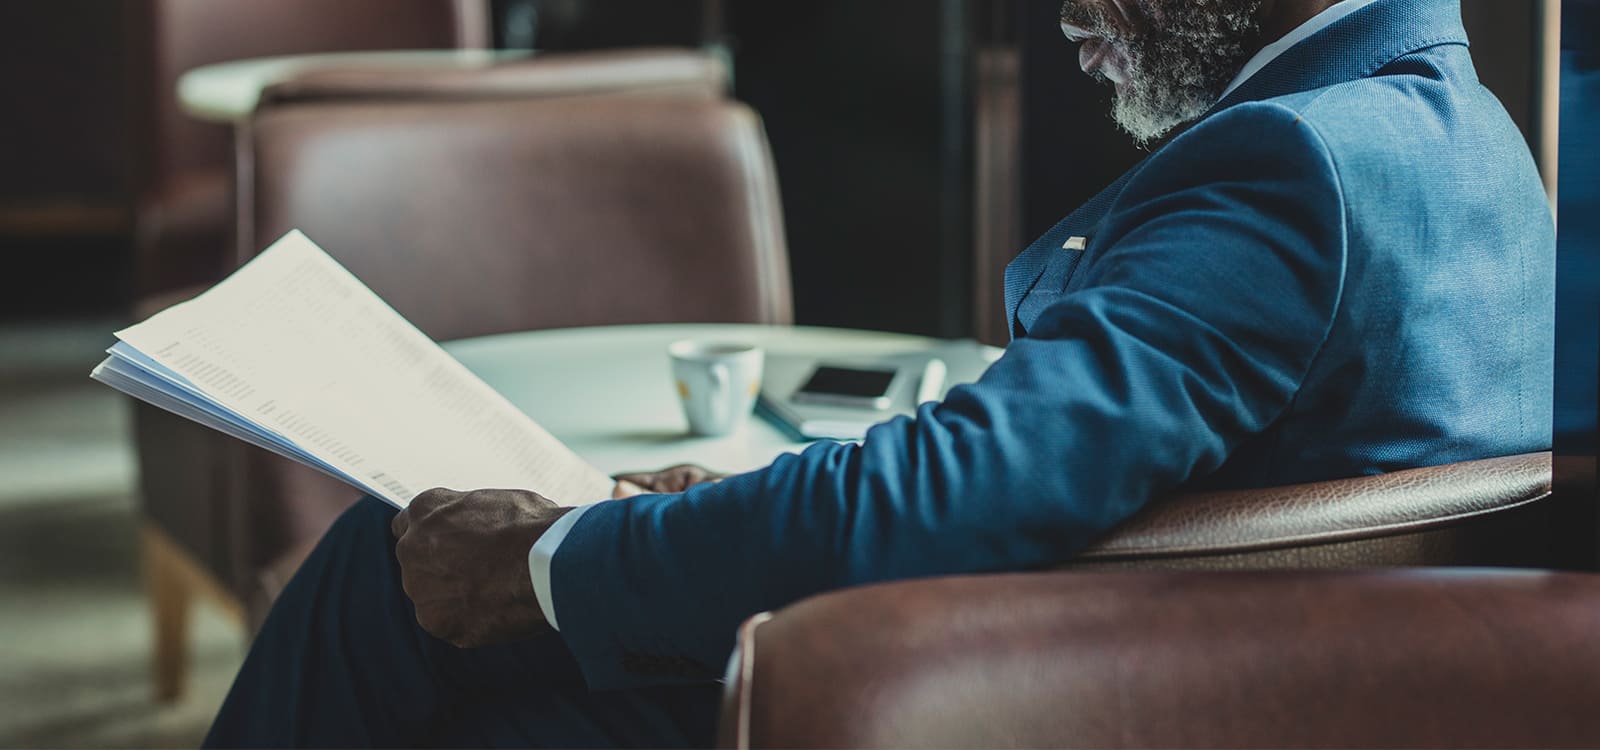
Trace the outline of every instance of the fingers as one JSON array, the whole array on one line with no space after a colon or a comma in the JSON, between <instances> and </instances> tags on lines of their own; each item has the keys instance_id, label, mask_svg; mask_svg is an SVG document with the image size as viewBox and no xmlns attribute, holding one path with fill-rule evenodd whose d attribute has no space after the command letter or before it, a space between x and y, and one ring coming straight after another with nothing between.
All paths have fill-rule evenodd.
<instances>
[{"instance_id":1,"label":"fingers","mask_svg":"<svg viewBox=\"0 0 1600 750\"><path fill-rule=\"evenodd\" d=\"M672 493L683 492L698 484L719 481L726 476L694 464L682 464L654 472L620 474L614 478L619 482L619 488L614 493L614 497L618 499L645 492L656 493ZM622 482L637 487L641 491L626 495L616 494L622 491L620 487Z\"/></svg>"},{"instance_id":2,"label":"fingers","mask_svg":"<svg viewBox=\"0 0 1600 750\"><path fill-rule=\"evenodd\" d=\"M410 525L409 509L403 509L391 520L391 531L394 537L398 539L404 536Z\"/></svg>"},{"instance_id":3,"label":"fingers","mask_svg":"<svg viewBox=\"0 0 1600 750\"><path fill-rule=\"evenodd\" d=\"M624 499L638 495L645 494L646 490L637 484L624 478L619 478L616 483L613 490L612 499Z\"/></svg>"},{"instance_id":4,"label":"fingers","mask_svg":"<svg viewBox=\"0 0 1600 750\"><path fill-rule=\"evenodd\" d=\"M681 465L669 470L672 478L675 492L682 492L697 484L705 481L711 477L711 472L697 465Z\"/></svg>"},{"instance_id":5,"label":"fingers","mask_svg":"<svg viewBox=\"0 0 1600 750\"><path fill-rule=\"evenodd\" d=\"M668 491L677 492L683 492L697 485L705 483L715 483L721 481L726 475L717 473L698 465L686 464L671 468L665 472L670 478L671 489Z\"/></svg>"},{"instance_id":6,"label":"fingers","mask_svg":"<svg viewBox=\"0 0 1600 750\"><path fill-rule=\"evenodd\" d=\"M653 483L652 479L656 474L652 472L634 472L619 474L613 477L617 482L622 483L626 482L643 490L648 490Z\"/></svg>"}]
</instances>

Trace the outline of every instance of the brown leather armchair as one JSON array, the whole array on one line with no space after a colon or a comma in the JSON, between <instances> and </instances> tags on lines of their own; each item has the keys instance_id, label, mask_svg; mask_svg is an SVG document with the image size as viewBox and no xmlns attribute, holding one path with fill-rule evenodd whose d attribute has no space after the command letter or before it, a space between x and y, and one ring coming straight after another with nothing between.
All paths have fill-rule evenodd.
<instances>
[{"instance_id":1,"label":"brown leather armchair","mask_svg":"<svg viewBox=\"0 0 1600 750\"><path fill-rule=\"evenodd\" d=\"M1411 565L1540 565L1557 559L1549 455L1534 454L1293 487L1180 496L1151 506L1059 572L939 579L864 588L817 597L745 623L729 673L720 743L725 747L1326 746L1591 746L1600 740L1600 716L1587 709L1600 695L1593 677L1600 651L1588 634L1600 623L1600 581L1571 576L1480 572L1313 573L1299 569L1380 568Z\"/></svg>"},{"instance_id":2,"label":"brown leather armchair","mask_svg":"<svg viewBox=\"0 0 1600 750\"><path fill-rule=\"evenodd\" d=\"M301 229L437 341L528 329L652 322L730 322L791 323L787 256L774 168L759 120L750 110L725 98L726 68L698 53L655 51L542 57L528 62L470 73L409 73L402 77L373 77L361 71L329 71L269 88L239 142L238 264L294 227ZM155 547L149 575L158 606L158 653L173 658L188 596L197 589L217 589L248 621L256 621L314 540L355 495L317 473L147 408L138 420L146 482L145 509Z\"/></svg>"}]
</instances>

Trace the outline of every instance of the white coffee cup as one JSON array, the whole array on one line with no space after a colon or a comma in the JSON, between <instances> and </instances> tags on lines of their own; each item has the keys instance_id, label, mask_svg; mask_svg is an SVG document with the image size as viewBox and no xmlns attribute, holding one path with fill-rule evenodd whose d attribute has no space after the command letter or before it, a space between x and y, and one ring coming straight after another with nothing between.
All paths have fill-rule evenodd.
<instances>
[{"instance_id":1,"label":"white coffee cup","mask_svg":"<svg viewBox=\"0 0 1600 750\"><path fill-rule=\"evenodd\" d=\"M741 343L691 339L674 342L668 349L677 392L680 397L691 432L698 435L715 437L731 434L744 424L753 411L763 374L764 352L757 346Z\"/></svg>"}]
</instances>

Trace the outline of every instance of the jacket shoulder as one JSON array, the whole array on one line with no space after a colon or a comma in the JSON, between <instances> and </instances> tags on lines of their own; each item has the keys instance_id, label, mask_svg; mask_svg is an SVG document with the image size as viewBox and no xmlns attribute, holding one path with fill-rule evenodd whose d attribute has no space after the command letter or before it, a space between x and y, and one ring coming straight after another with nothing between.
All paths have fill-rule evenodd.
<instances>
[{"instance_id":1,"label":"jacket shoulder","mask_svg":"<svg viewBox=\"0 0 1600 750\"><path fill-rule=\"evenodd\" d=\"M1271 180L1292 184L1315 184L1336 193L1342 192L1327 138L1299 110L1275 99L1241 103L1210 116L1175 138L1150 159L1128 185L1121 197L1123 203L1183 189Z\"/></svg>"},{"instance_id":2,"label":"jacket shoulder","mask_svg":"<svg viewBox=\"0 0 1600 750\"><path fill-rule=\"evenodd\" d=\"M1526 145L1501 103L1481 85L1472 71L1456 61L1440 58L1444 53L1421 53L1395 61L1379 74L1264 101L1292 112L1316 132L1335 163L1363 173L1412 170L1444 151L1469 153L1514 164L1526 155Z\"/></svg>"}]
</instances>

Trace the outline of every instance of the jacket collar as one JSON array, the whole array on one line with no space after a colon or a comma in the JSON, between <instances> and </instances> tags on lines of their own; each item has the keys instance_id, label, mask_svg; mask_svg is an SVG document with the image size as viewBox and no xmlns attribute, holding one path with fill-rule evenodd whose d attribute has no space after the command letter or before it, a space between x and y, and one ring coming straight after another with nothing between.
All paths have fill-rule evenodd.
<instances>
[{"instance_id":1,"label":"jacket collar","mask_svg":"<svg viewBox=\"0 0 1600 750\"><path fill-rule=\"evenodd\" d=\"M1468 41L1461 19L1459 0L1379 0L1334 23L1284 52L1212 107L1199 121L1235 105L1311 90L1368 77L1400 57L1443 44L1467 45Z\"/></svg>"}]
</instances>

